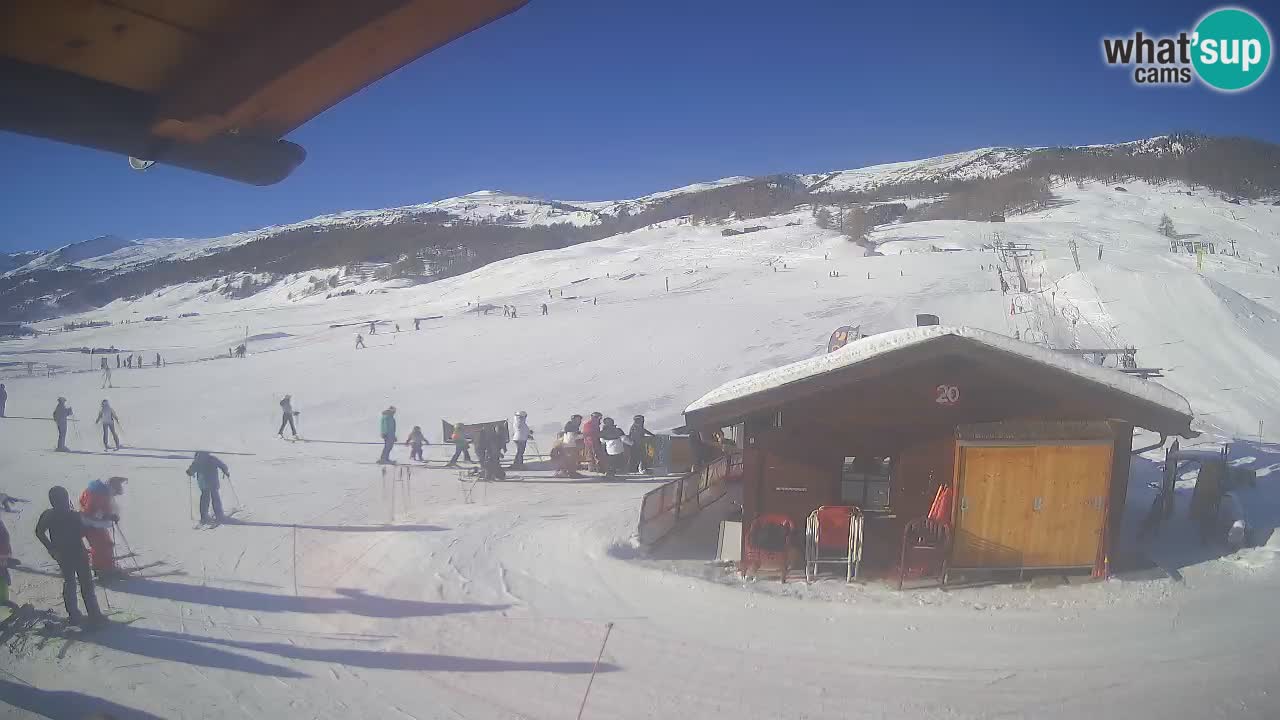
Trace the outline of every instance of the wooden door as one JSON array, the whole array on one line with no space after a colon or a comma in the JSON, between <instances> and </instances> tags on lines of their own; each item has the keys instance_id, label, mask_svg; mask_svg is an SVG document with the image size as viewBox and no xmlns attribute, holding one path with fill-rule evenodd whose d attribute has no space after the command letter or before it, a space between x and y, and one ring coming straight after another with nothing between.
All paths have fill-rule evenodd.
<instances>
[{"instance_id":1,"label":"wooden door","mask_svg":"<svg viewBox=\"0 0 1280 720\"><path fill-rule=\"evenodd\" d=\"M1036 479L1032 502L1032 515L1025 550L1026 567L1073 567L1094 565L1105 525L1113 449L1111 444L1099 445L1043 446L1036 448Z\"/></svg>"},{"instance_id":2,"label":"wooden door","mask_svg":"<svg viewBox=\"0 0 1280 720\"><path fill-rule=\"evenodd\" d=\"M1035 447L962 447L960 451L956 517L951 566L958 568L1011 568L1024 566L1023 554L1028 538L1031 510L1031 491L1035 473L1036 453Z\"/></svg>"}]
</instances>

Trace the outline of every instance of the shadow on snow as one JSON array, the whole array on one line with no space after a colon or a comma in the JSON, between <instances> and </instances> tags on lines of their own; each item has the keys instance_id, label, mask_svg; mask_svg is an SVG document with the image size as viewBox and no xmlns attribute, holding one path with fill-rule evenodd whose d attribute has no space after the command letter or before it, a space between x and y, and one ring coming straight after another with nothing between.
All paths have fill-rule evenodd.
<instances>
[{"instance_id":1,"label":"shadow on snow","mask_svg":"<svg viewBox=\"0 0 1280 720\"><path fill-rule=\"evenodd\" d=\"M82 720L88 717L110 717L119 720L163 720L160 716L74 691L43 690L27 684L13 683L0 677L0 706L5 704L51 720Z\"/></svg>"}]
</instances>

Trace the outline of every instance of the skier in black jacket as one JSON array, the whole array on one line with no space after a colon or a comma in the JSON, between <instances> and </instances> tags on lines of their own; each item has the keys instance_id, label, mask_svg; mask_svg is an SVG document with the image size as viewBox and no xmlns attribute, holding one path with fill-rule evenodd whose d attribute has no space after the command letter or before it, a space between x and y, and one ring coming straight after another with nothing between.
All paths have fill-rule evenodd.
<instances>
[{"instance_id":1,"label":"skier in black jacket","mask_svg":"<svg viewBox=\"0 0 1280 720\"><path fill-rule=\"evenodd\" d=\"M51 508L43 512L38 521L35 531L37 537L60 567L63 580L63 600L70 622L75 625L83 625L83 618L77 605L76 590L77 583L91 624L99 624L105 620L96 600L95 590L87 553L83 541L84 528L80 514L71 508L67 490L60 486L53 486L48 493Z\"/></svg>"},{"instance_id":2,"label":"skier in black jacket","mask_svg":"<svg viewBox=\"0 0 1280 720\"><path fill-rule=\"evenodd\" d=\"M55 408L52 415L56 425L58 433L58 440L55 450L61 452L70 452L66 445L67 423L73 412L71 407L66 404L66 397L59 397Z\"/></svg>"}]
</instances>

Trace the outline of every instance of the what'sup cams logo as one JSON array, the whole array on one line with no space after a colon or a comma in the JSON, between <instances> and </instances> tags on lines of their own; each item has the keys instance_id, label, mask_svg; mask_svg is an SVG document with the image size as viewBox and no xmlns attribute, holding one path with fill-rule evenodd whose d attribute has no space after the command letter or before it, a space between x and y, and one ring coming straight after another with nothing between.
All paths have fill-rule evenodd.
<instances>
[{"instance_id":1,"label":"what'sup cams logo","mask_svg":"<svg viewBox=\"0 0 1280 720\"><path fill-rule=\"evenodd\" d=\"M1208 86L1219 91L1230 92L1246 90L1259 82L1266 73L1271 59L1272 44L1269 30L1259 17L1246 10L1230 7L1215 9L1203 17L1189 33L1185 31L1170 37L1150 37L1139 31L1128 37L1103 38L1103 56L1108 65L1132 66L1134 83L1141 85L1188 85L1197 77Z\"/></svg>"}]
</instances>

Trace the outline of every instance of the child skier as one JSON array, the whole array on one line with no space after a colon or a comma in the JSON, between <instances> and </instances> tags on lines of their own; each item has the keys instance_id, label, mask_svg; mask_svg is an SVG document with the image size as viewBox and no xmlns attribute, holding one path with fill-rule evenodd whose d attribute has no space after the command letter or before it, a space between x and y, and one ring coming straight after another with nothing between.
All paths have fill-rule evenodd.
<instances>
[{"instance_id":1,"label":"child skier","mask_svg":"<svg viewBox=\"0 0 1280 720\"><path fill-rule=\"evenodd\" d=\"M51 509L42 512L34 533L60 567L63 580L63 600L70 622L74 625L83 625L83 618L76 602L76 588L78 584L91 625L97 625L105 621L97 602L89 563L83 543L84 529L80 515L72 509L66 489L60 486L53 486L48 493Z\"/></svg>"},{"instance_id":2,"label":"child skier","mask_svg":"<svg viewBox=\"0 0 1280 720\"><path fill-rule=\"evenodd\" d=\"M423 445L429 443L419 426L414 426L405 444L411 448L410 460L416 460L422 462L426 462L423 458Z\"/></svg>"},{"instance_id":3,"label":"child skier","mask_svg":"<svg viewBox=\"0 0 1280 720\"><path fill-rule=\"evenodd\" d=\"M468 463L472 461L468 447L468 443L462 423L458 423L453 426L454 429L450 439L455 448L455 452L450 460L445 467L456 467L458 458L462 455Z\"/></svg>"}]
</instances>

